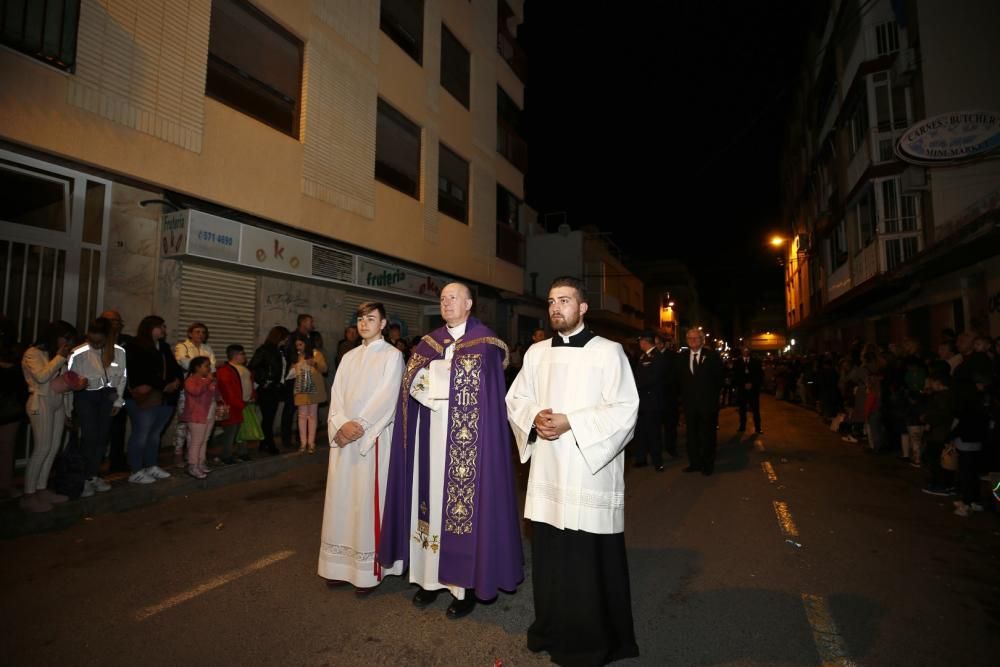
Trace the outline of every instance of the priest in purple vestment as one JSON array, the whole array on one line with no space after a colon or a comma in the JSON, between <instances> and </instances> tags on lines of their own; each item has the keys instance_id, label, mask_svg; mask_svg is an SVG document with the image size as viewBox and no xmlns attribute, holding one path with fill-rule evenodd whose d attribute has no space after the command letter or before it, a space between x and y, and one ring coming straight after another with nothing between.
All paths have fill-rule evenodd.
<instances>
[{"instance_id":1,"label":"priest in purple vestment","mask_svg":"<svg viewBox=\"0 0 1000 667\"><path fill-rule=\"evenodd\" d=\"M387 568L401 563L419 588L412 601L420 608L433 603L443 589L454 597L445 614L457 619L473 611L476 599L490 600L501 590L514 591L523 578L523 555L514 487L510 436L506 414L504 370L508 359L508 348L486 325L470 315L473 303L471 290L463 283L450 283L440 293L441 314L447 325L425 335L413 349L403 377L395 421L382 527L378 548L380 562Z\"/></svg>"}]
</instances>

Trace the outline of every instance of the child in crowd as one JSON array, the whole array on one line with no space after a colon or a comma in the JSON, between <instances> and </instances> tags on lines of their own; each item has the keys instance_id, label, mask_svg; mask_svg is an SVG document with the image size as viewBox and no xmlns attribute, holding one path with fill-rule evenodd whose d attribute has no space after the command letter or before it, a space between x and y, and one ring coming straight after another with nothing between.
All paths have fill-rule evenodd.
<instances>
[{"instance_id":1,"label":"child in crowd","mask_svg":"<svg viewBox=\"0 0 1000 667\"><path fill-rule=\"evenodd\" d=\"M205 459L207 442L214 426L217 385L213 376L211 360L205 356L197 356L189 362L189 373L184 384L186 398L181 419L187 423L188 466L187 473L197 479L203 479L207 476L208 470L205 465Z\"/></svg>"}]
</instances>

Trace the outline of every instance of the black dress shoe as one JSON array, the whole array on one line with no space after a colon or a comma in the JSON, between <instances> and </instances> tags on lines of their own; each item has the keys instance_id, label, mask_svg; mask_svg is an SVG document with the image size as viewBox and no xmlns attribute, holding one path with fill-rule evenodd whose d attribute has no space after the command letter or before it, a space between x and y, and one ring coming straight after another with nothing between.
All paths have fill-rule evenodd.
<instances>
[{"instance_id":1,"label":"black dress shoe","mask_svg":"<svg viewBox=\"0 0 1000 667\"><path fill-rule=\"evenodd\" d=\"M441 591L428 591L421 588L417 591L412 600L414 605L421 608L425 607L433 603L437 598L440 592Z\"/></svg>"},{"instance_id":2,"label":"black dress shoe","mask_svg":"<svg viewBox=\"0 0 1000 667\"><path fill-rule=\"evenodd\" d=\"M665 468L664 469L664 465L660 464L661 465L656 465L655 468L656 472L663 472Z\"/></svg>"},{"instance_id":3,"label":"black dress shoe","mask_svg":"<svg viewBox=\"0 0 1000 667\"><path fill-rule=\"evenodd\" d=\"M692 466L688 466L683 469L683 472L687 473L696 472L700 471L700 468Z\"/></svg>"},{"instance_id":4,"label":"black dress shoe","mask_svg":"<svg viewBox=\"0 0 1000 667\"><path fill-rule=\"evenodd\" d=\"M475 606L476 602L475 596L470 591L466 591L464 600L453 599L446 611L446 617L453 620L459 619L467 615L472 612Z\"/></svg>"}]
</instances>

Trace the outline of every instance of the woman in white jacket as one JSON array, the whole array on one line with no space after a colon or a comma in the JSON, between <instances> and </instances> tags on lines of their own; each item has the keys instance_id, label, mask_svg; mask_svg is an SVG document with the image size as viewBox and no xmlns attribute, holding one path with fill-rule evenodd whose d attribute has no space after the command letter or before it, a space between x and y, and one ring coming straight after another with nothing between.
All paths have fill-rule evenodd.
<instances>
[{"instance_id":1,"label":"woman in white jacket","mask_svg":"<svg viewBox=\"0 0 1000 667\"><path fill-rule=\"evenodd\" d=\"M22 362L22 369L29 391L29 398L26 407L34 438L24 480L24 494L20 502L21 507L27 511L36 512L51 511L53 504L67 501L69 497L49 491L47 484L52 465L62 443L67 413L65 403L69 390L81 389L87 381L81 378L74 386L65 386L65 379L57 380L65 371L69 352L76 338L76 329L66 321L56 321L49 325L35 344L25 352Z\"/></svg>"}]
</instances>

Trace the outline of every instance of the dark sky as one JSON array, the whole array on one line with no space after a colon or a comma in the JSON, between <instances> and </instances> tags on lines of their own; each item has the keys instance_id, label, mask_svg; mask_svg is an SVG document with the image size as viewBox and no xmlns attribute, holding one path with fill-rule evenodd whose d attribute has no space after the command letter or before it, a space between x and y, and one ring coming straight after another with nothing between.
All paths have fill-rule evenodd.
<instances>
[{"instance_id":1,"label":"dark sky","mask_svg":"<svg viewBox=\"0 0 1000 667\"><path fill-rule=\"evenodd\" d=\"M574 229L591 223L608 233L631 259L676 258L686 260L699 281L705 299L719 303L738 302L763 285L781 292L781 270L764 244L768 232L778 229L779 165L783 133L809 26L822 2L783 0L663 3L585 3L562 0L527 0L521 35L530 60L526 102L530 164L526 184L528 202L541 212L565 210ZM664 244L650 243L653 233L671 238Z\"/></svg>"}]
</instances>

